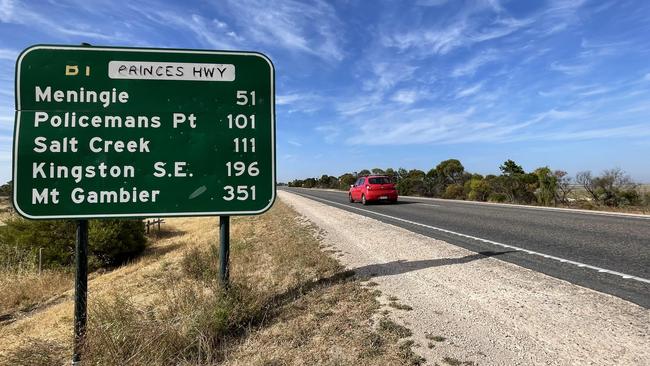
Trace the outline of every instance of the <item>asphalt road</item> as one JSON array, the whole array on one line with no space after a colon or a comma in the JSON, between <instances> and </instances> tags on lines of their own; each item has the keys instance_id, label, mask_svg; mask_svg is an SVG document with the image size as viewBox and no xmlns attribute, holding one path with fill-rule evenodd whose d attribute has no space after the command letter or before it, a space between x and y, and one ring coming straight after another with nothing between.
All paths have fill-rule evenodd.
<instances>
[{"instance_id":1,"label":"asphalt road","mask_svg":"<svg viewBox=\"0 0 650 366\"><path fill-rule=\"evenodd\" d=\"M349 204L346 192L338 192L280 187L288 191L326 204L385 222L477 252L488 252L504 253L494 257L586 287L616 296L650 309L650 218L645 218L603 215L570 211L547 210L532 208L469 203L450 200L432 200L408 197L400 197L398 204L375 204L364 206L359 203Z\"/></svg>"}]
</instances>

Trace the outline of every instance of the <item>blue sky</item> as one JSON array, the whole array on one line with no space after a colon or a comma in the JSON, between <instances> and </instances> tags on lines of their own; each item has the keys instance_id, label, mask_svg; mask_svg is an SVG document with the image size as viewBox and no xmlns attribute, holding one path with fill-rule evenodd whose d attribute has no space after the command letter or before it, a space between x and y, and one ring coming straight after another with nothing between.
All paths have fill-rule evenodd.
<instances>
[{"instance_id":1,"label":"blue sky","mask_svg":"<svg viewBox=\"0 0 650 366\"><path fill-rule=\"evenodd\" d=\"M14 62L19 51L35 43L112 45L260 51L270 56L276 66L278 177L279 181L381 167L428 169L447 158L459 158L470 172L496 173L503 160L513 159L529 170L542 166L565 170L573 175L580 170L600 171L619 166L638 181L650 182L650 1L463 1L449 0L393 1L262 1L258 0L214 1L24 1L0 0L0 181L11 179L11 154L14 102Z\"/></svg>"}]
</instances>

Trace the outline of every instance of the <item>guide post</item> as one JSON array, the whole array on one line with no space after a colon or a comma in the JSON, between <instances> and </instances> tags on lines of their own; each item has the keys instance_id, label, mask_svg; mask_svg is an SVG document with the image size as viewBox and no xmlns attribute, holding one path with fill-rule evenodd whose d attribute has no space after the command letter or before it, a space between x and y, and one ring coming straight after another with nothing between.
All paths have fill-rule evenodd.
<instances>
[{"instance_id":1,"label":"guide post","mask_svg":"<svg viewBox=\"0 0 650 366\"><path fill-rule=\"evenodd\" d=\"M220 274L220 282L226 289L229 285L229 258L230 230L229 232L230 216L220 216L220 253L219 258L220 262L219 266Z\"/></svg>"},{"instance_id":2,"label":"guide post","mask_svg":"<svg viewBox=\"0 0 650 366\"><path fill-rule=\"evenodd\" d=\"M85 338L85 334L87 318L87 258L88 236L88 220L78 220L76 231L75 258L76 271L75 280L74 326L73 353L72 363L75 365L79 363L81 359L81 351Z\"/></svg>"},{"instance_id":3,"label":"guide post","mask_svg":"<svg viewBox=\"0 0 650 366\"><path fill-rule=\"evenodd\" d=\"M16 212L29 219L77 219L74 345L73 364L80 361L86 326L88 219L181 216L220 216L220 281L227 287L229 276L229 220L231 215L250 215L263 213L272 206L276 195L274 69L270 60L261 53L189 50L40 45L28 48L19 55L16 68L16 109L13 160L13 201Z\"/></svg>"}]
</instances>

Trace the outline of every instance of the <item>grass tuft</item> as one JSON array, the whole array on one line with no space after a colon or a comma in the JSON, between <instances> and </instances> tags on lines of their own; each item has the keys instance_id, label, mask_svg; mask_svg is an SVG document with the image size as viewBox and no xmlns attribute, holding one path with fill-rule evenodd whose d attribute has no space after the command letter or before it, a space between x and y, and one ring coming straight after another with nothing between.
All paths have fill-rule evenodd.
<instances>
[{"instance_id":1,"label":"grass tuft","mask_svg":"<svg viewBox=\"0 0 650 366\"><path fill-rule=\"evenodd\" d=\"M411 337L412 331L404 326L400 325L389 319L384 318L379 321L379 330L394 335L399 338Z\"/></svg>"},{"instance_id":2,"label":"grass tuft","mask_svg":"<svg viewBox=\"0 0 650 366\"><path fill-rule=\"evenodd\" d=\"M57 342L33 338L27 338L20 346L11 350L4 355L0 357L0 364L6 365L25 366L42 366L61 365L67 362L66 357L67 349Z\"/></svg>"},{"instance_id":3,"label":"grass tuft","mask_svg":"<svg viewBox=\"0 0 650 366\"><path fill-rule=\"evenodd\" d=\"M414 309L411 306L404 304L399 303L395 301L391 301L390 303L389 301L389 306L394 308L396 309L410 311Z\"/></svg>"}]
</instances>

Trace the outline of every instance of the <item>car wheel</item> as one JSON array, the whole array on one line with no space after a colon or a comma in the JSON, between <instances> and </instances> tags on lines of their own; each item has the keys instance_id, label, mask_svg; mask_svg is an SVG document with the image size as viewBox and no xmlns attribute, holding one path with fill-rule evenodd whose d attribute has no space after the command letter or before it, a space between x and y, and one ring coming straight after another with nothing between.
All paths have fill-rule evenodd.
<instances>
[{"instance_id":1,"label":"car wheel","mask_svg":"<svg viewBox=\"0 0 650 366\"><path fill-rule=\"evenodd\" d=\"M354 201L350 193L349 196L349 201L350 203L354 203Z\"/></svg>"},{"instance_id":2,"label":"car wheel","mask_svg":"<svg viewBox=\"0 0 650 366\"><path fill-rule=\"evenodd\" d=\"M363 205L367 205L368 203L366 199L365 195L362 195L361 197L361 201Z\"/></svg>"}]
</instances>

